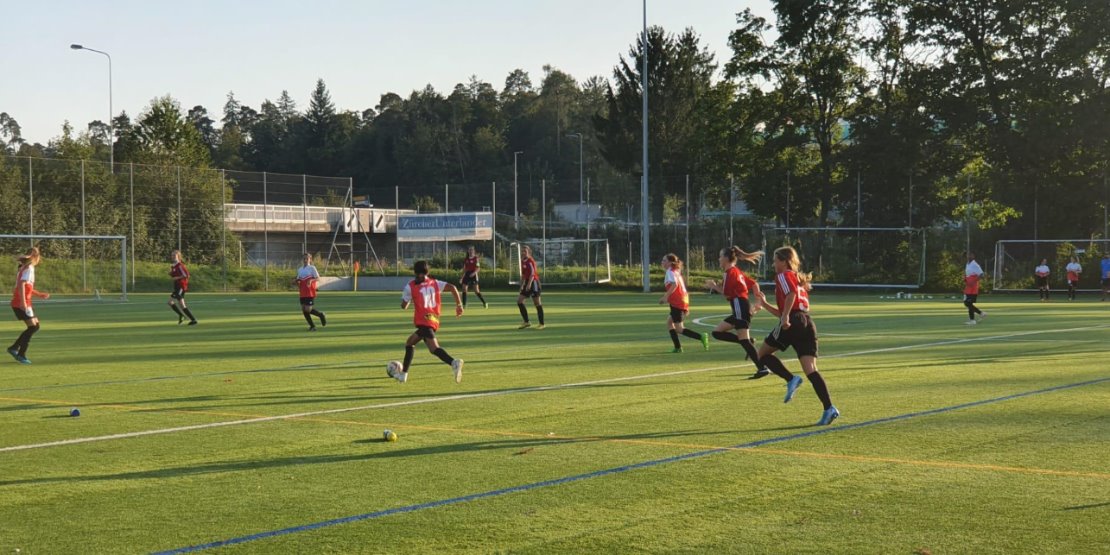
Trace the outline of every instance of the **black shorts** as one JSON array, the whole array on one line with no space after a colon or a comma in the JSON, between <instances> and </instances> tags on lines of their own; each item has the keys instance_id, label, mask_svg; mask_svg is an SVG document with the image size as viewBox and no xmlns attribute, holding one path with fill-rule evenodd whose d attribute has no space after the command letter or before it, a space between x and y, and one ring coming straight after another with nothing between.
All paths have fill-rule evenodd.
<instances>
[{"instance_id":1,"label":"black shorts","mask_svg":"<svg viewBox=\"0 0 1110 555\"><path fill-rule=\"evenodd\" d=\"M736 298L731 301L730 305L732 313L723 320L733 326L734 329L746 329L750 328L751 318L751 308L748 300L743 298Z\"/></svg>"},{"instance_id":2,"label":"black shorts","mask_svg":"<svg viewBox=\"0 0 1110 555\"><path fill-rule=\"evenodd\" d=\"M977 300L978 295L976 294L965 294L964 297L964 302L973 304L978 301Z\"/></svg>"},{"instance_id":3,"label":"black shorts","mask_svg":"<svg viewBox=\"0 0 1110 555\"><path fill-rule=\"evenodd\" d=\"M539 280L533 280L531 286L520 290L520 295L526 298L532 297L533 298L539 298L541 295L541 288Z\"/></svg>"},{"instance_id":4,"label":"black shorts","mask_svg":"<svg viewBox=\"0 0 1110 555\"><path fill-rule=\"evenodd\" d=\"M479 283L478 275L475 271L474 273L465 273L461 280L462 285L467 286L471 285L475 285Z\"/></svg>"},{"instance_id":5,"label":"black shorts","mask_svg":"<svg viewBox=\"0 0 1110 555\"><path fill-rule=\"evenodd\" d=\"M1036 276L1036 283L1039 288L1047 288L1049 285L1047 276Z\"/></svg>"},{"instance_id":6,"label":"black shorts","mask_svg":"<svg viewBox=\"0 0 1110 555\"><path fill-rule=\"evenodd\" d=\"M425 326L417 326L414 333L419 337L425 339L436 339L435 331L431 327Z\"/></svg>"},{"instance_id":7,"label":"black shorts","mask_svg":"<svg viewBox=\"0 0 1110 555\"><path fill-rule=\"evenodd\" d=\"M21 309L16 307L12 307L14 313L16 318L21 321L26 321L31 319L32 317L28 315L25 311Z\"/></svg>"},{"instance_id":8,"label":"black shorts","mask_svg":"<svg viewBox=\"0 0 1110 555\"><path fill-rule=\"evenodd\" d=\"M303 306L314 306L314 303L315 297L300 297L300 304Z\"/></svg>"},{"instance_id":9,"label":"black shorts","mask_svg":"<svg viewBox=\"0 0 1110 555\"><path fill-rule=\"evenodd\" d=\"M816 328L810 316L806 312L795 311L789 315L790 329L782 330L778 324L765 339L766 344L779 350L784 351L789 348L794 348L797 357L818 355L818 342Z\"/></svg>"},{"instance_id":10,"label":"black shorts","mask_svg":"<svg viewBox=\"0 0 1110 555\"><path fill-rule=\"evenodd\" d=\"M186 289L180 286L175 285L173 291L170 296L174 299L183 300L186 293Z\"/></svg>"},{"instance_id":11,"label":"black shorts","mask_svg":"<svg viewBox=\"0 0 1110 555\"><path fill-rule=\"evenodd\" d=\"M681 323L684 321L684 317L689 312L672 306L670 308L670 317L673 323Z\"/></svg>"}]
</instances>

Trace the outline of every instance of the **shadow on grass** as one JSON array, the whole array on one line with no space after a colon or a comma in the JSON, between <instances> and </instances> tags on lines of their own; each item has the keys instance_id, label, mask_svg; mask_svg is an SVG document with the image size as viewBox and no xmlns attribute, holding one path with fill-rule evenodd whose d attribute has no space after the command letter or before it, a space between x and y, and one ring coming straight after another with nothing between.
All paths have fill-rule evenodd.
<instances>
[{"instance_id":1,"label":"shadow on grass","mask_svg":"<svg viewBox=\"0 0 1110 555\"><path fill-rule=\"evenodd\" d=\"M152 479L169 479L181 477L232 472L250 472L268 469L295 467L306 465L343 463L413 456L441 455L470 452L498 450L514 450L507 455L516 455L525 450L543 446L593 443L617 440L636 441L720 434L714 431L678 431L667 433L653 433L575 438L533 438L470 442L405 449L352 454L285 457L263 460L244 460L149 470L96 475L47 477L9 480L0 480L0 487L40 484ZM369 444L386 446L397 445L378 438L352 442L357 445Z\"/></svg>"},{"instance_id":2,"label":"shadow on grass","mask_svg":"<svg viewBox=\"0 0 1110 555\"><path fill-rule=\"evenodd\" d=\"M1067 511L1083 510L1097 508L1110 507L1110 502L1105 502L1101 503L1084 505L1065 507L1060 510Z\"/></svg>"}]
</instances>

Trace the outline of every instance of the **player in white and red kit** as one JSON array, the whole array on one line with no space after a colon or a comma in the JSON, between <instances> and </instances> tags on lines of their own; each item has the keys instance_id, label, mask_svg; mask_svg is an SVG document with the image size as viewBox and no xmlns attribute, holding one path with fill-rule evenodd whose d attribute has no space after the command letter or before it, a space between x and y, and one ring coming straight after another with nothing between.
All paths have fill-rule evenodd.
<instances>
[{"instance_id":1,"label":"player in white and red kit","mask_svg":"<svg viewBox=\"0 0 1110 555\"><path fill-rule=\"evenodd\" d=\"M185 300L185 296L188 289L188 283L190 275L182 260L181 252L178 249L171 252L171 262L173 263L169 275L174 281L174 287L168 303L171 308L179 316L178 325L182 325L186 316L190 319L189 326L196 325L198 322L186 305Z\"/></svg>"},{"instance_id":2,"label":"player in white and red kit","mask_svg":"<svg viewBox=\"0 0 1110 555\"><path fill-rule=\"evenodd\" d=\"M407 339L405 345L405 356L401 372L394 373L389 370L389 375L402 383L406 382L415 351L415 345L423 340L429 351L445 363L452 367L456 383L462 382L463 359L452 358L439 344L435 334L440 325L441 305L441 293L445 288L453 295L456 303L456 317L461 316L464 310L458 290L455 286L428 276L428 263L422 260L414 264L415 278L404 287L402 294L401 309L407 309L411 303L414 307L414 324L417 328Z\"/></svg>"},{"instance_id":3,"label":"player in white and red kit","mask_svg":"<svg viewBox=\"0 0 1110 555\"><path fill-rule=\"evenodd\" d=\"M741 261L756 263L765 255L762 251L748 253L735 246L720 250L719 255L720 268L725 271L723 282L719 283L714 280L708 280L705 285L712 291L723 295L730 305L730 315L719 324L712 333L713 337L718 340L740 344L747 354L746 358L750 359L756 367L756 372L750 379L758 379L771 373L760 363L758 354L750 335L751 316L758 310L760 306L752 307L749 299L750 295L759 296L759 285L736 266Z\"/></svg>"},{"instance_id":4,"label":"player in white and red kit","mask_svg":"<svg viewBox=\"0 0 1110 555\"><path fill-rule=\"evenodd\" d=\"M975 305L979 291L979 285L983 272L979 264L976 262L974 253L968 253L968 262L965 268L964 304L968 311L969 319L966 325L977 325L976 315L979 315L979 320L982 320L986 314Z\"/></svg>"},{"instance_id":5,"label":"player in white and red kit","mask_svg":"<svg viewBox=\"0 0 1110 555\"><path fill-rule=\"evenodd\" d=\"M317 331L312 316L318 317L322 326L326 327L327 323L326 314L315 308L315 301L317 294L318 281L320 276L316 268L312 263L313 259L311 254L305 253L303 257L303 265L299 270L294 282L298 285L302 314L309 325L308 332Z\"/></svg>"},{"instance_id":6,"label":"player in white and red kit","mask_svg":"<svg viewBox=\"0 0 1110 555\"><path fill-rule=\"evenodd\" d=\"M661 263L666 272L664 283L666 291L659 300L659 304L670 304L670 314L667 321L669 333L674 345L673 353L682 353L682 348L679 339L679 334L686 336L699 341L705 351L709 348L708 334L695 332L684 328L683 322L689 311L689 295L682 274L683 263L676 254L671 253L664 256Z\"/></svg>"},{"instance_id":7,"label":"player in white and red kit","mask_svg":"<svg viewBox=\"0 0 1110 555\"><path fill-rule=\"evenodd\" d=\"M800 272L801 263L797 253L792 247L780 247L773 252L773 264L776 272L775 305L769 304L764 296L760 295L760 301L764 308L779 318L778 324L766 338L759 350L760 360L768 369L788 382L784 402L789 402L802 383L802 378L791 373L773 352L793 348L805 374L812 385L824 409L818 425L828 425L841 415L832 403L826 383L817 368L818 342L815 324L809 314L810 306L808 295L810 287L810 274Z\"/></svg>"},{"instance_id":8,"label":"player in white and red kit","mask_svg":"<svg viewBox=\"0 0 1110 555\"><path fill-rule=\"evenodd\" d=\"M521 260L521 288L516 302L524 323L519 326L519 330L530 327L528 312L524 304L525 299L531 297L536 310L539 323L538 329L544 329L545 325L544 316L544 309L542 305L540 280L536 264L530 246L523 246Z\"/></svg>"},{"instance_id":9,"label":"player in white and red kit","mask_svg":"<svg viewBox=\"0 0 1110 555\"><path fill-rule=\"evenodd\" d=\"M467 305L467 295L469 287L473 285L476 294L482 303L484 308L488 308L488 304L481 293L480 290L478 274L480 269L480 258L476 252L475 247L468 247L467 254L463 264L463 273L460 279L460 284L462 288L461 296L464 309Z\"/></svg>"},{"instance_id":10,"label":"player in white and red kit","mask_svg":"<svg viewBox=\"0 0 1110 555\"><path fill-rule=\"evenodd\" d=\"M1069 300L1074 301L1076 297L1076 290L1079 284L1080 275L1083 270L1077 256L1072 255L1065 268L1067 284L1068 296Z\"/></svg>"},{"instance_id":11,"label":"player in white and red kit","mask_svg":"<svg viewBox=\"0 0 1110 555\"><path fill-rule=\"evenodd\" d=\"M1035 280L1039 290L1039 297L1042 302L1045 302L1049 300L1050 287L1049 282L1050 270L1047 258L1043 258L1038 266L1034 269Z\"/></svg>"},{"instance_id":12,"label":"player in white and red kit","mask_svg":"<svg viewBox=\"0 0 1110 555\"><path fill-rule=\"evenodd\" d=\"M15 360L23 364L31 364L26 355L31 338L40 328L40 322L34 313L31 300L35 297L48 300L50 294L34 289L35 277L35 268L42 259L38 247L32 247L26 254L18 258L18 267L15 286L12 295L11 305L16 318L24 323L26 328L7 351Z\"/></svg>"}]
</instances>

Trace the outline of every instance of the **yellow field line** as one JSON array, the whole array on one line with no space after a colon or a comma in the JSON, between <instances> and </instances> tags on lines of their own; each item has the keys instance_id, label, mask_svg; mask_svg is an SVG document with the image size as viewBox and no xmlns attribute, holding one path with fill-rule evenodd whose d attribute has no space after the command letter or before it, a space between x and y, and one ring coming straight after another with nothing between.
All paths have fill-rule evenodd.
<instances>
[{"instance_id":1,"label":"yellow field line","mask_svg":"<svg viewBox=\"0 0 1110 555\"><path fill-rule=\"evenodd\" d=\"M991 464L963 463L952 461L909 459L858 455L823 453L758 447L749 448L643 439L612 438L599 436L569 436L500 430L478 429L358 421L312 417L291 418L313 423L340 424L376 428L380 427L476 435L517 437L552 441L601 442L701 450L721 450L793 457L930 467L961 470L975 470L1053 476L1110 479L1110 473L1091 472L1008 466ZM112 404L95 404L95 406L129 411L147 411L250 418L260 418L266 415L198 410L164 409ZM4 401L39 403L67 406L75 404L67 401L0 397Z\"/></svg>"}]
</instances>

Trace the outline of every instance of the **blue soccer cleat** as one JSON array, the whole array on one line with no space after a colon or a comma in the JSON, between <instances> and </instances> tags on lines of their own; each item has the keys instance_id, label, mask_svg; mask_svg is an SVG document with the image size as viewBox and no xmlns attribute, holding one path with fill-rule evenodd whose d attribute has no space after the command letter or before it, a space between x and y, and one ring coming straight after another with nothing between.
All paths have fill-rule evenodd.
<instances>
[{"instance_id":1,"label":"blue soccer cleat","mask_svg":"<svg viewBox=\"0 0 1110 555\"><path fill-rule=\"evenodd\" d=\"M18 349L13 348L9 348L8 350L7 348L7 353L11 355L14 359L18 361L20 357Z\"/></svg>"},{"instance_id":2,"label":"blue soccer cleat","mask_svg":"<svg viewBox=\"0 0 1110 555\"><path fill-rule=\"evenodd\" d=\"M823 414L817 425L822 426L831 424L834 420L840 416L840 412L838 410L835 406L832 406L828 409L824 410Z\"/></svg>"},{"instance_id":3,"label":"blue soccer cleat","mask_svg":"<svg viewBox=\"0 0 1110 555\"><path fill-rule=\"evenodd\" d=\"M16 358L17 361L22 364L26 364L27 365L32 364L32 362L24 356L21 355Z\"/></svg>"},{"instance_id":4,"label":"blue soccer cleat","mask_svg":"<svg viewBox=\"0 0 1110 555\"><path fill-rule=\"evenodd\" d=\"M800 376L794 376L787 382L787 389L786 394L784 399L784 403L789 403L792 399L796 392L798 388L802 385L803 381Z\"/></svg>"}]
</instances>

